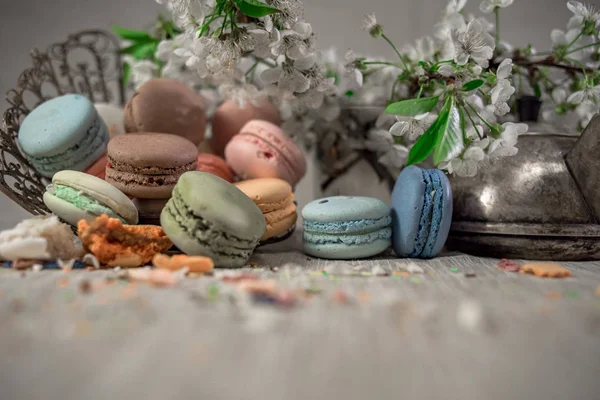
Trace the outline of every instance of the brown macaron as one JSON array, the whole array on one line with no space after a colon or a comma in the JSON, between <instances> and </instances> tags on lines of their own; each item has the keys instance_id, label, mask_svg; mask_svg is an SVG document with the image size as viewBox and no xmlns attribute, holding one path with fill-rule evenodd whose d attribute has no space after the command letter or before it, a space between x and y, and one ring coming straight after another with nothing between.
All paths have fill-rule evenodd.
<instances>
[{"instance_id":1,"label":"brown macaron","mask_svg":"<svg viewBox=\"0 0 600 400\"><path fill-rule=\"evenodd\" d=\"M164 78L155 78L142 85L128 102L125 107L124 113L126 133L149 132L156 132L172 134L188 139L197 146L204 140L206 121L206 116L203 98L186 85L175 80Z\"/></svg>"},{"instance_id":2,"label":"brown macaron","mask_svg":"<svg viewBox=\"0 0 600 400\"><path fill-rule=\"evenodd\" d=\"M232 137L238 134L243 126L248 122L252 120L264 120L279 126L281 122L279 114L277 110L268 99L265 98L260 101L258 106L247 102L243 108L238 107L233 101L226 101L218 107L212 119L212 129L211 146L214 153L223 158L225 148Z\"/></svg>"},{"instance_id":3,"label":"brown macaron","mask_svg":"<svg viewBox=\"0 0 600 400\"><path fill-rule=\"evenodd\" d=\"M108 147L106 173L106 181L112 184L129 196L144 199L168 199L179 178L184 172L196 170L198 151L195 145L187 139L173 135L157 133L140 133L117 136L109 142Z\"/></svg>"}]
</instances>

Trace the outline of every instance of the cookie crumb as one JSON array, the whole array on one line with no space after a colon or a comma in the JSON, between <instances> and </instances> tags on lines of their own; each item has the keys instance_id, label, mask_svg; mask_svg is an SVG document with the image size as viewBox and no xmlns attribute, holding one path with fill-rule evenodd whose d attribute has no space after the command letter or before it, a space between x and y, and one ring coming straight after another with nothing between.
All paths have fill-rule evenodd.
<instances>
[{"instance_id":1,"label":"cookie crumb","mask_svg":"<svg viewBox=\"0 0 600 400\"><path fill-rule=\"evenodd\" d=\"M507 259L503 259L498 262L497 267L498 269L503 270L509 272L519 272L521 267L515 262Z\"/></svg>"},{"instance_id":2,"label":"cookie crumb","mask_svg":"<svg viewBox=\"0 0 600 400\"><path fill-rule=\"evenodd\" d=\"M532 274L538 277L562 278L571 276L571 272L567 269L557 264L540 262L541 263L529 263L522 266L520 272L523 274Z\"/></svg>"}]
</instances>

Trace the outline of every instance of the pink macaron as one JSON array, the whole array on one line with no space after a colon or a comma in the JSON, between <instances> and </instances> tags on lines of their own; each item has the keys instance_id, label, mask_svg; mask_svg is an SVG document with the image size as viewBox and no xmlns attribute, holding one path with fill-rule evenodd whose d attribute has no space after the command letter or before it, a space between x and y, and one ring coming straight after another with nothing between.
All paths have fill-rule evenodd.
<instances>
[{"instance_id":1,"label":"pink macaron","mask_svg":"<svg viewBox=\"0 0 600 400\"><path fill-rule=\"evenodd\" d=\"M231 101L226 101L218 107L212 118L212 131L211 144L214 154L218 155L222 157L226 146L231 139L240 132L240 129L248 122L255 119L268 121L277 125L281 123L278 110L272 104L269 100L265 98L257 102L257 104L247 103L241 108Z\"/></svg>"},{"instance_id":2,"label":"pink macaron","mask_svg":"<svg viewBox=\"0 0 600 400\"><path fill-rule=\"evenodd\" d=\"M306 172L306 160L300 148L277 126L269 122L261 120L254 120L249 122L241 128L240 133L232 138L225 148L225 158L238 177L244 179L271 178L279 178L285 180L293 187L302 179Z\"/></svg>"},{"instance_id":3,"label":"pink macaron","mask_svg":"<svg viewBox=\"0 0 600 400\"><path fill-rule=\"evenodd\" d=\"M231 183L234 181L234 173L227 163L222 158L212 154L203 153L198 155L198 161L197 170L210 173L219 177Z\"/></svg>"}]
</instances>

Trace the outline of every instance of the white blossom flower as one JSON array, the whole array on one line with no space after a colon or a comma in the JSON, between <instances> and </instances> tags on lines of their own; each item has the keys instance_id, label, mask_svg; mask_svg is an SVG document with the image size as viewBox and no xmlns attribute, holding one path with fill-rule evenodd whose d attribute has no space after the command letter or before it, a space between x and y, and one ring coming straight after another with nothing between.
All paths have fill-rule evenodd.
<instances>
[{"instance_id":1,"label":"white blossom flower","mask_svg":"<svg viewBox=\"0 0 600 400\"><path fill-rule=\"evenodd\" d=\"M195 39L185 47L179 48L174 50L174 54L186 60L185 63L186 67L196 71L201 78L206 77L210 72L208 68L206 60L210 55L210 50L213 45L219 39L202 37Z\"/></svg>"},{"instance_id":2,"label":"white blossom flower","mask_svg":"<svg viewBox=\"0 0 600 400\"><path fill-rule=\"evenodd\" d=\"M384 129L371 129L368 133L368 138L365 143L367 149L377 153L383 153L387 152L394 143L394 140L390 132Z\"/></svg>"},{"instance_id":3,"label":"white blossom flower","mask_svg":"<svg viewBox=\"0 0 600 400\"><path fill-rule=\"evenodd\" d=\"M462 177L474 177L477 173L479 163L485 159L484 145L487 146L487 143L482 141L474 141L471 145L461 156L439 164L439 168L447 171L451 174L455 174Z\"/></svg>"},{"instance_id":4,"label":"white blossom flower","mask_svg":"<svg viewBox=\"0 0 600 400\"><path fill-rule=\"evenodd\" d=\"M303 58L308 56L312 50L310 41L308 40L312 35L312 29L311 25L305 22L298 22L292 29L280 31L277 29L273 29L274 41L270 44L271 48L272 54L276 56L285 55L293 60Z\"/></svg>"},{"instance_id":5,"label":"white blossom flower","mask_svg":"<svg viewBox=\"0 0 600 400\"><path fill-rule=\"evenodd\" d=\"M493 55L493 50L495 46L493 37L489 33L485 32L481 23L477 20L473 20L468 24L465 32L460 32L456 29L452 30L452 39L455 47L454 60L458 65L465 65L471 58L478 64L485 68L489 66L489 60Z\"/></svg>"},{"instance_id":6,"label":"white blossom flower","mask_svg":"<svg viewBox=\"0 0 600 400\"><path fill-rule=\"evenodd\" d=\"M344 58L345 66L345 76L347 79L348 89L353 90L358 88L363 85L363 77L362 73L356 66L356 56L352 50L349 50L346 54Z\"/></svg>"},{"instance_id":7,"label":"white blossom flower","mask_svg":"<svg viewBox=\"0 0 600 400\"><path fill-rule=\"evenodd\" d=\"M414 45L408 45L403 49L403 53L407 55L410 60L415 61L432 61L437 50L435 44L434 39L428 36L421 38L417 39Z\"/></svg>"},{"instance_id":8,"label":"white blossom flower","mask_svg":"<svg viewBox=\"0 0 600 400\"><path fill-rule=\"evenodd\" d=\"M577 1L567 1L567 7L574 15L569 22L569 29L577 26L581 31L582 27L585 31L586 25L588 25L593 28L597 28L600 27L600 11L596 10L592 5L587 6Z\"/></svg>"},{"instance_id":9,"label":"white blossom flower","mask_svg":"<svg viewBox=\"0 0 600 400\"><path fill-rule=\"evenodd\" d=\"M252 29L247 32L252 36L253 40L254 47L253 52L257 57L264 58L270 58L272 54L270 45L271 43L271 37L270 33L266 30L258 29Z\"/></svg>"},{"instance_id":10,"label":"white blossom flower","mask_svg":"<svg viewBox=\"0 0 600 400\"><path fill-rule=\"evenodd\" d=\"M365 30L369 32L378 25L376 17L374 13L369 13L371 14L366 15L363 21L362 28Z\"/></svg>"},{"instance_id":11,"label":"white blossom flower","mask_svg":"<svg viewBox=\"0 0 600 400\"><path fill-rule=\"evenodd\" d=\"M575 110L576 113L579 118L579 123L581 128L585 128L589 123L596 113L600 113L600 103L596 104L590 101L585 101L579 104Z\"/></svg>"},{"instance_id":12,"label":"white blossom flower","mask_svg":"<svg viewBox=\"0 0 600 400\"><path fill-rule=\"evenodd\" d=\"M517 154L518 150L515 146L518 140L518 135L526 133L528 129L528 124L517 124L510 122L502 124L502 130L499 138L492 141L489 146L488 151L488 156L492 159L499 159L497 158L512 156Z\"/></svg>"},{"instance_id":13,"label":"white blossom flower","mask_svg":"<svg viewBox=\"0 0 600 400\"><path fill-rule=\"evenodd\" d=\"M513 63L512 59L508 58L506 58L506 59L502 61L498 68L496 72L496 76L498 80L502 80L507 79L512 75Z\"/></svg>"},{"instance_id":14,"label":"white blossom flower","mask_svg":"<svg viewBox=\"0 0 600 400\"><path fill-rule=\"evenodd\" d=\"M514 0L483 0L481 4L480 5L480 10L484 13L489 13L493 12L496 7L501 8L505 8L513 4Z\"/></svg>"},{"instance_id":15,"label":"white blossom flower","mask_svg":"<svg viewBox=\"0 0 600 400\"><path fill-rule=\"evenodd\" d=\"M446 77L450 77L454 72L454 68L453 65L446 63L447 64L443 64L439 67L438 72L441 75Z\"/></svg>"},{"instance_id":16,"label":"white blossom flower","mask_svg":"<svg viewBox=\"0 0 600 400\"><path fill-rule=\"evenodd\" d=\"M491 98L491 103L488 107L488 111L492 111L499 116L503 116L510 112L510 107L508 106L508 102L510 98L515 92L515 88L511 85L510 81L506 79L501 79L497 84L490 92Z\"/></svg>"},{"instance_id":17,"label":"white blossom flower","mask_svg":"<svg viewBox=\"0 0 600 400\"><path fill-rule=\"evenodd\" d=\"M409 140L413 141L419 138L433 123L437 118L437 114L427 113L417 115L411 118L400 118L390 129L390 133L395 136L406 136Z\"/></svg>"},{"instance_id":18,"label":"white blossom flower","mask_svg":"<svg viewBox=\"0 0 600 400\"><path fill-rule=\"evenodd\" d=\"M396 144L390 147L389 151L381 156L378 160L379 163L386 166L394 168L402 168L406 163L408 159L409 149L401 144Z\"/></svg>"},{"instance_id":19,"label":"white blossom flower","mask_svg":"<svg viewBox=\"0 0 600 400\"><path fill-rule=\"evenodd\" d=\"M254 85L248 84L242 81L238 81L232 80L232 81L221 83L218 88L218 91L221 97L233 101L238 107L243 108L246 103L260 100L259 90Z\"/></svg>"},{"instance_id":20,"label":"white blossom flower","mask_svg":"<svg viewBox=\"0 0 600 400\"><path fill-rule=\"evenodd\" d=\"M277 25L284 27L285 29L289 29L302 19L303 11L303 4L301 0L271 0L270 3L271 6L279 10L279 12L271 15L271 17Z\"/></svg>"},{"instance_id":21,"label":"white blossom flower","mask_svg":"<svg viewBox=\"0 0 600 400\"><path fill-rule=\"evenodd\" d=\"M292 65L284 62L282 65L265 71L261 74L261 80L266 83L277 83L280 89L294 93L301 93L307 91L310 87L311 83L309 79Z\"/></svg>"},{"instance_id":22,"label":"white blossom flower","mask_svg":"<svg viewBox=\"0 0 600 400\"><path fill-rule=\"evenodd\" d=\"M136 89L138 88L148 81L156 77L158 73L158 66L153 62L149 60L143 60L139 61L135 60L129 60L128 63L131 67L131 79Z\"/></svg>"},{"instance_id":23,"label":"white blossom flower","mask_svg":"<svg viewBox=\"0 0 600 400\"><path fill-rule=\"evenodd\" d=\"M567 102L573 104L580 104L585 101L589 101L594 102L600 101L600 85L592 86L588 84L582 90L574 92L567 98Z\"/></svg>"},{"instance_id":24,"label":"white blossom flower","mask_svg":"<svg viewBox=\"0 0 600 400\"><path fill-rule=\"evenodd\" d=\"M462 11L465 6L467 2L467 0L449 0L449 1L446 7L446 14L450 14L459 13Z\"/></svg>"}]
</instances>

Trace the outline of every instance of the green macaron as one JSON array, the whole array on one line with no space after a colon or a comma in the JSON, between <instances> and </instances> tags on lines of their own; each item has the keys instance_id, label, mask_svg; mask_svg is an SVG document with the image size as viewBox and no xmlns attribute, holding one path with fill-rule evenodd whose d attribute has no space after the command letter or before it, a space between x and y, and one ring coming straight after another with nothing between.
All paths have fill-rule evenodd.
<instances>
[{"instance_id":1,"label":"green macaron","mask_svg":"<svg viewBox=\"0 0 600 400\"><path fill-rule=\"evenodd\" d=\"M54 174L52 184L48 185L43 197L44 204L56 215L68 223L75 226L82 219L91 220L102 214L106 214L113 218L117 218L127 224L138 224L138 212L131 200L117 188L105 181L92 175L77 171L65 170Z\"/></svg>"},{"instance_id":2,"label":"green macaron","mask_svg":"<svg viewBox=\"0 0 600 400\"><path fill-rule=\"evenodd\" d=\"M217 267L241 267L246 264L266 229L265 218L259 207L237 187L216 176L206 172L192 171L183 174L174 188L172 197L167 203L161 214L161 224L166 234L177 247L188 255L201 255L211 257Z\"/></svg>"}]
</instances>

